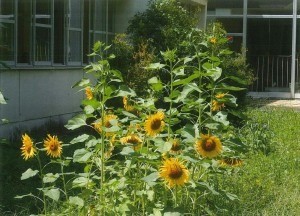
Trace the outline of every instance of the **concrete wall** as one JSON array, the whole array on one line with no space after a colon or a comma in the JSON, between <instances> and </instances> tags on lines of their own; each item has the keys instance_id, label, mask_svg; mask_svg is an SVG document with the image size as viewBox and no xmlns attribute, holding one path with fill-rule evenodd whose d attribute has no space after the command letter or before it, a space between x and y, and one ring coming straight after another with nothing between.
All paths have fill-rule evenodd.
<instances>
[{"instance_id":1,"label":"concrete wall","mask_svg":"<svg viewBox=\"0 0 300 216\"><path fill-rule=\"evenodd\" d=\"M9 120L9 124L0 124L0 137L10 138L19 131L29 130L31 128L41 126L50 120L55 121L60 121L64 122L77 112L80 111L80 103L83 97L83 94L78 92L78 89L72 89L71 86L73 85L83 77L83 71L81 68L77 69L56 69L16 69L5 71L0 71L0 88L5 97L8 99L6 105L0 105L0 119L4 118Z\"/></svg>"}]
</instances>

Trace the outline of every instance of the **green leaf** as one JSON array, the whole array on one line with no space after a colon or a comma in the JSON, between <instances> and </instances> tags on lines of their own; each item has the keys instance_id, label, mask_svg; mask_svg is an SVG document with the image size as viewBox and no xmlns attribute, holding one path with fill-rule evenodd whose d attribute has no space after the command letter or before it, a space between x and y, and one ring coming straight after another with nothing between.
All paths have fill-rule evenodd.
<instances>
[{"instance_id":1,"label":"green leaf","mask_svg":"<svg viewBox=\"0 0 300 216\"><path fill-rule=\"evenodd\" d=\"M96 110L90 105L86 106L85 105L84 110L86 114L91 114Z\"/></svg>"},{"instance_id":2,"label":"green leaf","mask_svg":"<svg viewBox=\"0 0 300 216\"><path fill-rule=\"evenodd\" d=\"M123 81L122 73L120 71L116 70L110 70L111 74L112 72L115 78L116 77L122 81Z\"/></svg>"},{"instance_id":3,"label":"green leaf","mask_svg":"<svg viewBox=\"0 0 300 216\"><path fill-rule=\"evenodd\" d=\"M215 190L206 182L197 182L197 185L201 187L203 187L209 190L212 194L217 195L219 195L219 193Z\"/></svg>"},{"instance_id":4,"label":"green leaf","mask_svg":"<svg viewBox=\"0 0 300 216\"><path fill-rule=\"evenodd\" d=\"M73 162L83 163L87 162L92 155L92 152L90 152L85 149L79 149L75 150L73 157Z\"/></svg>"},{"instance_id":5,"label":"green leaf","mask_svg":"<svg viewBox=\"0 0 300 216\"><path fill-rule=\"evenodd\" d=\"M46 183L50 183L54 182L59 178L59 174L55 173L57 174L50 173L47 173L43 178L43 182Z\"/></svg>"},{"instance_id":6,"label":"green leaf","mask_svg":"<svg viewBox=\"0 0 300 216\"><path fill-rule=\"evenodd\" d=\"M68 121L67 125L65 125L66 128L70 130L73 130L83 126L87 125L86 123L86 119L87 119L86 115L82 114L81 114L79 115L78 115L74 117L70 120Z\"/></svg>"},{"instance_id":7,"label":"green leaf","mask_svg":"<svg viewBox=\"0 0 300 216\"><path fill-rule=\"evenodd\" d=\"M83 207L84 205L84 200L77 196L70 196L69 199L69 203L73 205L78 205L76 206Z\"/></svg>"},{"instance_id":8,"label":"green leaf","mask_svg":"<svg viewBox=\"0 0 300 216\"><path fill-rule=\"evenodd\" d=\"M92 182L91 180L85 177L80 177L76 178L72 183L74 188L75 187L85 187Z\"/></svg>"},{"instance_id":9,"label":"green leaf","mask_svg":"<svg viewBox=\"0 0 300 216\"><path fill-rule=\"evenodd\" d=\"M134 153L134 150L130 147L124 147L120 153L122 155L130 155Z\"/></svg>"},{"instance_id":10,"label":"green leaf","mask_svg":"<svg viewBox=\"0 0 300 216\"><path fill-rule=\"evenodd\" d=\"M247 88L242 88L233 86L229 86L223 83L216 89L221 89L233 91L239 91L244 90Z\"/></svg>"},{"instance_id":11,"label":"green leaf","mask_svg":"<svg viewBox=\"0 0 300 216\"><path fill-rule=\"evenodd\" d=\"M216 68L213 68L209 70L208 69L208 73L211 73L211 75L210 75L213 79L215 81L221 77L222 73L222 69L218 67L214 67Z\"/></svg>"},{"instance_id":12,"label":"green leaf","mask_svg":"<svg viewBox=\"0 0 300 216\"><path fill-rule=\"evenodd\" d=\"M153 63L151 64L147 67L146 68L146 69L151 70L156 70L164 68L166 65L165 64L157 63Z\"/></svg>"},{"instance_id":13,"label":"green leaf","mask_svg":"<svg viewBox=\"0 0 300 216\"><path fill-rule=\"evenodd\" d=\"M44 194L50 198L56 201L58 201L60 197L60 190L57 188L53 188L51 189L47 189L43 190Z\"/></svg>"},{"instance_id":14,"label":"green leaf","mask_svg":"<svg viewBox=\"0 0 300 216\"><path fill-rule=\"evenodd\" d=\"M181 216L182 214L178 212L166 212L165 211L164 216Z\"/></svg>"},{"instance_id":15,"label":"green leaf","mask_svg":"<svg viewBox=\"0 0 300 216\"><path fill-rule=\"evenodd\" d=\"M22 172L21 180L24 180L32 177L36 175L39 171L37 170L33 170L31 168L27 169L23 174Z\"/></svg>"},{"instance_id":16,"label":"green leaf","mask_svg":"<svg viewBox=\"0 0 300 216\"><path fill-rule=\"evenodd\" d=\"M194 58L189 57L185 57L184 60L184 64L185 64L193 60Z\"/></svg>"},{"instance_id":17,"label":"green leaf","mask_svg":"<svg viewBox=\"0 0 300 216\"><path fill-rule=\"evenodd\" d=\"M221 123L225 125L226 126L230 125L229 124L229 121L227 121L227 113L223 111L219 112L211 118L213 119L213 120Z\"/></svg>"},{"instance_id":18,"label":"green leaf","mask_svg":"<svg viewBox=\"0 0 300 216\"><path fill-rule=\"evenodd\" d=\"M31 193L24 195L18 195L13 198L20 199L21 199L25 197L31 196L32 197L36 197Z\"/></svg>"},{"instance_id":19,"label":"green leaf","mask_svg":"<svg viewBox=\"0 0 300 216\"><path fill-rule=\"evenodd\" d=\"M74 144L82 142L85 142L89 137L89 135L85 134L83 134L75 138L70 141L70 144Z\"/></svg>"},{"instance_id":20,"label":"green leaf","mask_svg":"<svg viewBox=\"0 0 300 216\"><path fill-rule=\"evenodd\" d=\"M0 104L7 104L5 99L4 98L3 94L0 92Z\"/></svg>"},{"instance_id":21,"label":"green leaf","mask_svg":"<svg viewBox=\"0 0 300 216\"><path fill-rule=\"evenodd\" d=\"M120 89L117 91L117 95L115 96L122 96L120 97L128 96L132 96L132 97L136 96L136 92L135 94L134 90L130 89L128 86L122 85L121 87L120 85Z\"/></svg>"},{"instance_id":22,"label":"green leaf","mask_svg":"<svg viewBox=\"0 0 300 216\"><path fill-rule=\"evenodd\" d=\"M173 84L174 87L180 85L185 85L189 83L193 80L199 77L200 75L199 73L195 73L193 74L188 77L184 79L176 80Z\"/></svg>"},{"instance_id":23,"label":"green leaf","mask_svg":"<svg viewBox=\"0 0 300 216\"><path fill-rule=\"evenodd\" d=\"M155 144L158 148L157 150L162 153L165 153L169 151L172 147L172 143L161 140L156 139Z\"/></svg>"},{"instance_id":24,"label":"green leaf","mask_svg":"<svg viewBox=\"0 0 300 216\"><path fill-rule=\"evenodd\" d=\"M159 178L159 174L158 172L154 172L149 175L141 179L144 181L150 186L154 186L156 183L155 181Z\"/></svg>"},{"instance_id":25,"label":"green leaf","mask_svg":"<svg viewBox=\"0 0 300 216\"><path fill-rule=\"evenodd\" d=\"M82 87L89 85L90 84L90 80L86 78L84 78L82 79L73 85L72 88L79 87L77 86Z\"/></svg>"},{"instance_id":26,"label":"green leaf","mask_svg":"<svg viewBox=\"0 0 300 216\"><path fill-rule=\"evenodd\" d=\"M137 116L131 113L126 111L122 111L122 112L125 116L133 118L137 118Z\"/></svg>"}]
</instances>

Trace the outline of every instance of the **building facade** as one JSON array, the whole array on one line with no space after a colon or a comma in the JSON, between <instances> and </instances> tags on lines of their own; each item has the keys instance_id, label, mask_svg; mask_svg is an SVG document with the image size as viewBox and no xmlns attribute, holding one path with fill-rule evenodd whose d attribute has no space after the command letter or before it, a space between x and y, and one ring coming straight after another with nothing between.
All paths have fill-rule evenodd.
<instances>
[{"instance_id":1,"label":"building facade","mask_svg":"<svg viewBox=\"0 0 300 216\"><path fill-rule=\"evenodd\" d=\"M148 0L0 0L0 63L5 63L10 69L0 66L0 90L8 100L6 105L0 106L0 137L12 137L22 131L41 126L48 121L60 121L64 122L72 117L75 113L80 111L80 102L83 97L82 93L70 88L85 75L82 68L92 60L87 55L95 41L99 40L110 43L116 33L121 33L126 30L129 19L133 17L135 13L144 11L148 5ZM207 0L184 0L185 3L202 5L203 10L199 15L200 21L199 25L203 27L205 23ZM8 124L1 124L3 118L10 120Z\"/></svg>"},{"instance_id":2,"label":"building facade","mask_svg":"<svg viewBox=\"0 0 300 216\"><path fill-rule=\"evenodd\" d=\"M248 61L253 69L256 80L250 88L250 95L257 97L300 98L300 0L212 0L208 0L207 22L219 20L223 24L229 35L233 37L232 48L238 51L243 47L246 51Z\"/></svg>"}]
</instances>

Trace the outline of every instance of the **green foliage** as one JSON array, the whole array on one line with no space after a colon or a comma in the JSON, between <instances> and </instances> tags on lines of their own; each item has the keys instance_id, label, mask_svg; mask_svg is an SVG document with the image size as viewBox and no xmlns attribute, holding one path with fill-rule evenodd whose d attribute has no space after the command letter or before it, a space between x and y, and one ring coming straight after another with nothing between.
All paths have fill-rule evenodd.
<instances>
[{"instance_id":1,"label":"green foliage","mask_svg":"<svg viewBox=\"0 0 300 216\"><path fill-rule=\"evenodd\" d=\"M273 150L267 155L260 151L251 152L245 155L244 162L244 167L239 172L235 172L231 175L227 175L223 178L219 180L221 185L225 186L227 190L232 191L240 198L234 202L229 202L219 199L210 201L212 202L218 202L226 211L221 212L220 209L215 211L215 215L298 215L300 212L299 203L297 198L299 193L299 151L299 140L298 135L295 131L299 126L300 114L298 110L278 108L254 108L247 111L252 123L246 124L240 137L255 137L251 135L253 126L258 121L259 123L268 122L268 130L263 131L267 134L272 134L272 136L267 136L269 140L265 140L266 143L259 143L262 145L268 145L270 142ZM247 141L256 143L252 138Z\"/></svg>"},{"instance_id":2,"label":"green foliage","mask_svg":"<svg viewBox=\"0 0 300 216\"><path fill-rule=\"evenodd\" d=\"M227 107L236 107L236 98L226 91L231 90L239 90L239 88L223 84L219 58L211 55L209 52L201 53L200 44L195 44L193 55L180 58L174 49L161 52L161 61L145 65L144 70L150 74L155 74L158 70L165 74L170 80L163 80L157 76L151 77L148 81L148 97L143 98L137 97L134 91L124 84L124 79L119 71L111 68L110 61L116 57L113 53L105 54L111 48L98 41L94 46L92 55L98 60L85 67L85 71L95 78L84 78L73 86L85 92L87 97L82 101L82 113L69 120L66 126L69 130L77 130L85 127L86 132L74 137L67 143L62 144L63 149L71 148L75 150L69 155L54 154L54 159L47 163L43 164L40 158L43 151L49 152L49 147L41 148L39 143L34 144L37 154L28 156L38 158L39 169L30 168L22 174L21 179L25 181L31 178L39 178L43 184L38 189L42 195L29 194L16 197L21 198L31 197L43 203L43 214L58 213L84 215L117 215L136 214L177 215L187 213L195 215L209 214L214 208L218 208L217 204L211 205L206 200L216 196L231 201L237 198L234 194L228 192L219 186L218 182L214 181L219 176L226 175L227 171L220 163L223 158L238 156L239 152L230 149L234 145L230 138L221 136L230 126ZM123 107L112 106L110 101L123 99ZM46 172L48 166L60 166L60 172ZM157 101L157 96L163 92L164 110ZM52 202L61 207L57 210L50 208ZM70 166L79 167L79 169L66 171ZM23 155L25 142L23 136Z\"/></svg>"},{"instance_id":3,"label":"green foliage","mask_svg":"<svg viewBox=\"0 0 300 216\"><path fill-rule=\"evenodd\" d=\"M173 49L178 48L178 44L182 43L190 30L195 27L199 20L196 15L199 9L195 6L193 10L188 11L188 10L184 8L181 2L177 0L157 0L153 1L150 1L148 9L144 12L136 14L130 22L128 27L127 32L133 42L134 46L146 41L149 42L150 46L155 49L156 54L162 50Z\"/></svg>"}]
</instances>

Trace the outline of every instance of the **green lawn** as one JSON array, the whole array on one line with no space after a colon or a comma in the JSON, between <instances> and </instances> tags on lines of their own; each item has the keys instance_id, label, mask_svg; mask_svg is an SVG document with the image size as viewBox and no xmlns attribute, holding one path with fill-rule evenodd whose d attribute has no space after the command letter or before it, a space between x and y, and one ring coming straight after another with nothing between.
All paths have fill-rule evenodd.
<instances>
[{"instance_id":1,"label":"green lawn","mask_svg":"<svg viewBox=\"0 0 300 216\"><path fill-rule=\"evenodd\" d=\"M248 112L251 119L243 130L247 132L245 138L253 142L258 141L257 143L261 145L270 145L270 152L267 154L258 151L246 154L243 169L224 180L223 185L239 197L238 201L231 203L223 203L221 208L227 208L228 212L217 215L286 215L300 215L300 135L300 111L290 109L278 108L255 108ZM256 126L261 124L261 127ZM263 143L268 141L270 143Z\"/></svg>"}]
</instances>

